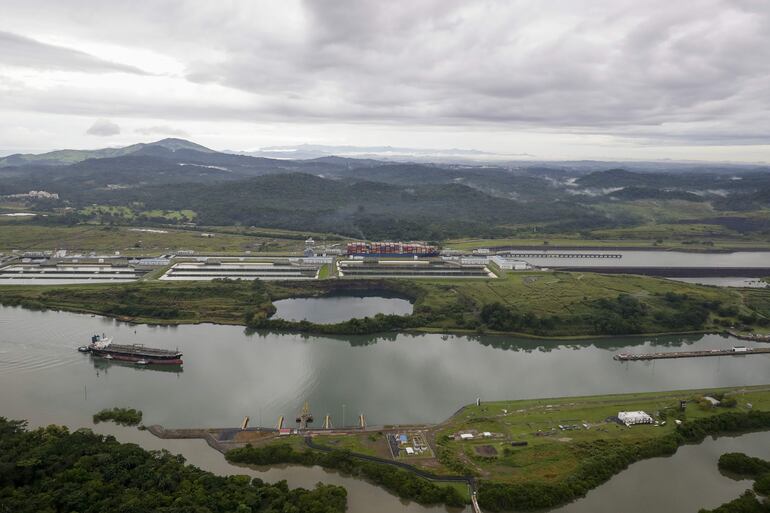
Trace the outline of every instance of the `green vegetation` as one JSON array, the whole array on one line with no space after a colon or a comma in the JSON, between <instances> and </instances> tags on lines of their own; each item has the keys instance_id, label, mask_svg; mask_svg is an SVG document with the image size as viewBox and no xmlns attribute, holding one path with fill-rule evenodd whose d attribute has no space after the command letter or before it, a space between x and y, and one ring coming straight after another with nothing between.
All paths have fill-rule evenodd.
<instances>
[{"instance_id":1,"label":"green vegetation","mask_svg":"<svg viewBox=\"0 0 770 513\"><path fill-rule=\"evenodd\" d=\"M353 476L365 478L395 493L402 498L414 500L422 504L435 504L442 503L451 506L463 506L467 502L455 486L442 486L423 478L417 477L409 471L384 464L358 459L345 450L335 450L324 452L307 449L300 451L288 444L280 443L261 447L250 446L231 450L226 453L227 460L234 463L260 465L287 463L309 466L316 465L326 468L334 468Z\"/></svg>"},{"instance_id":2,"label":"green vegetation","mask_svg":"<svg viewBox=\"0 0 770 513\"><path fill-rule=\"evenodd\" d=\"M259 445L229 450L226 455L230 462L259 465L286 463L324 466L367 478L404 497L427 503L455 501L456 495L423 478L428 475L474 478L478 486L478 499L483 509L488 511L541 509L554 507L582 496L634 462L648 458L672 454L683 444L700 443L705 437L770 429L770 385L751 387L491 402L465 407L445 422L434 426L425 426L436 456L407 459L411 467L397 468L402 459L389 464L379 460L391 458L378 444L380 433L363 432L317 437L304 448L300 438L272 438ZM727 456L719 467L735 472L758 474L755 492L763 493L770 480L765 462L746 459L729 466ZM654 417L656 424L625 426L616 420L618 411L645 411ZM724 407L702 409L699 405L705 395L723 398ZM460 440L459 433L475 434L472 440ZM680 401L685 401L686 409L680 409Z\"/></svg>"},{"instance_id":3,"label":"green vegetation","mask_svg":"<svg viewBox=\"0 0 770 513\"><path fill-rule=\"evenodd\" d=\"M224 324L240 324L247 313L253 317L258 311L263 315L273 314L274 309L266 293L264 283L259 281L245 282L174 282L144 281L119 286L109 285L44 286L22 287L13 286L0 288L0 302L7 305L18 305L35 309L47 308L110 315L139 322L191 323L202 322L212 322Z\"/></svg>"},{"instance_id":4,"label":"green vegetation","mask_svg":"<svg viewBox=\"0 0 770 513\"><path fill-rule=\"evenodd\" d=\"M289 489L285 481L270 485L246 476L220 477L184 463L184 458L166 452L146 451L135 445L118 443L113 437L98 435L85 428L71 433L65 427L51 426L27 432L24 422L0 419L0 510L21 513L35 513L60 511L90 513L109 511L185 513L193 511L203 513L282 513L300 511L310 513L343 513L346 509L346 492L343 487L318 484L314 490Z\"/></svg>"},{"instance_id":5,"label":"green vegetation","mask_svg":"<svg viewBox=\"0 0 770 513\"><path fill-rule=\"evenodd\" d=\"M742 453L725 453L720 458L718 464L720 471L744 478L755 479L753 489L756 494L748 490L738 498L713 510L701 510L700 513L765 513L770 512L770 502L767 498L760 500L755 494L770 496L770 461L748 456Z\"/></svg>"},{"instance_id":6,"label":"green vegetation","mask_svg":"<svg viewBox=\"0 0 770 513\"><path fill-rule=\"evenodd\" d=\"M0 219L0 253L15 249L22 250L42 250L65 249L71 251L112 253L117 250L126 255L144 254L180 250L191 250L201 252L242 252L247 251L266 253L275 252L299 252L303 246L302 242L308 235L304 233L277 232L228 229L224 230L210 227L202 228L207 233L213 233L214 237L203 237L200 231L179 229L166 226L155 226L150 228L92 224L62 225L46 225L29 221L10 219Z\"/></svg>"},{"instance_id":7,"label":"green vegetation","mask_svg":"<svg viewBox=\"0 0 770 513\"><path fill-rule=\"evenodd\" d=\"M717 409L705 410L689 407L684 412L678 409L679 400L695 401L703 392L675 392L548 400L489 403L467 408L454 417L436 434L452 457L465 463L474 473L482 477L478 500L482 507L489 511L548 508L570 501L583 495L635 461L656 456L671 454L683 443L698 443L708 435L770 429L770 395L766 388L761 390L729 391L739 405L733 410ZM607 420L622 410L644 410L667 424L661 425L637 425L629 428ZM470 441L448 440L453 433L490 431L501 437L490 440ZM497 457L492 458L476 456L473 449L477 444L491 444L499 448ZM510 447L509 440L528 441L526 447ZM752 410L745 406L748 401L753 403ZM566 430L558 429L558 425L568 426ZM678 427L674 420L681 420Z\"/></svg>"},{"instance_id":8,"label":"green vegetation","mask_svg":"<svg viewBox=\"0 0 770 513\"><path fill-rule=\"evenodd\" d=\"M93 415L93 422L96 423L112 421L119 425L130 426L138 425L142 419L142 411L131 408L125 408L115 407L111 409L104 409Z\"/></svg>"},{"instance_id":9,"label":"green vegetation","mask_svg":"<svg viewBox=\"0 0 770 513\"><path fill-rule=\"evenodd\" d=\"M366 280L331 279L314 281L276 282L217 280L210 282L168 282L148 281L126 284L47 286L5 286L0 289L0 303L35 308L49 308L109 315L142 322L183 323L208 322L246 325L250 328L326 334L366 334L410 330L439 332L510 333L544 337L587 337L599 335L702 331L721 331L734 325L764 329L770 324L770 289L723 289L648 277L568 272L522 272L504 274L501 279L485 280L376 279ZM414 312L411 316L382 315L332 324L319 324L271 319L274 308L271 302L277 299L359 293L364 292L404 297L414 302Z\"/></svg>"},{"instance_id":10,"label":"green vegetation","mask_svg":"<svg viewBox=\"0 0 770 513\"><path fill-rule=\"evenodd\" d=\"M722 505L712 510L701 509L698 513L766 513L770 512L770 505L766 499L762 503L751 490L746 490L740 497L732 501Z\"/></svg>"}]
</instances>

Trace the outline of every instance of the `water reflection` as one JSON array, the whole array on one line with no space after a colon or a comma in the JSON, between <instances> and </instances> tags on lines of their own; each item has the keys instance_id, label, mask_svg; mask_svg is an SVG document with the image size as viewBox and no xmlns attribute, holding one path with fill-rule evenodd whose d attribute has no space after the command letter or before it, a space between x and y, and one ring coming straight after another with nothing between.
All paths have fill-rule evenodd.
<instances>
[{"instance_id":1,"label":"water reflection","mask_svg":"<svg viewBox=\"0 0 770 513\"><path fill-rule=\"evenodd\" d=\"M88 357L97 373L101 372L106 374L112 367L131 368L138 372L161 372L179 374L183 372L183 365L138 365L134 362L130 362L117 360L110 360L100 357L89 355Z\"/></svg>"}]
</instances>

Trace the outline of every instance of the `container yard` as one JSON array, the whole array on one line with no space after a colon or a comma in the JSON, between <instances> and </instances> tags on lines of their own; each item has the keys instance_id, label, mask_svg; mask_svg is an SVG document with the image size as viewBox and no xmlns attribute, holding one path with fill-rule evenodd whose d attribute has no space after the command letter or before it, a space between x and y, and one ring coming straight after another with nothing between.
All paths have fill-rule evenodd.
<instances>
[{"instance_id":1,"label":"container yard","mask_svg":"<svg viewBox=\"0 0 770 513\"><path fill-rule=\"evenodd\" d=\"M458 262L435 260L397 260L352 259L337 261L337 271L340 277L345 278L496 278L497 276L484 265L463 265Z\"/></svg>"},{"instance_id":2,"label":"container yard","mask_svg":"<svg viewBox=\"0 0 770 513\"><path fill-rule=\"evenodd\" d=\"M420 243L384 242L375 242L371 243L359 242L354 242L347 245L347 253L349 256L388 257L428 257L437 256L439 252L437 247Z\"/></svg>"},{"instance_id":3,"label":"container yard","mask_svg":"<svg viewBox=\"0 0 770 513\"><path fill-rule=\"evenodd\" d=\"M272 261L220 261L188 262L176 263L159 279L167 281L185 281L200 280L207 281L224 278L250 280L308 280L317 279L322 263L303 263L299 261L292 261L285 259Z\"/></svg>"}]
</instances>

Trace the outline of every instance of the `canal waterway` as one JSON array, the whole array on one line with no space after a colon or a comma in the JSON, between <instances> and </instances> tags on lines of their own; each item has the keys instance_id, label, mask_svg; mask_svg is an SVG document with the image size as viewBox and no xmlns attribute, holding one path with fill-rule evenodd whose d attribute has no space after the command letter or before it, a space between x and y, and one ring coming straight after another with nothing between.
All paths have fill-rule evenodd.
<instances>
[{"instance_id":1,"label":"canal waterway","mask_svg":"<svg viewBox=\"0 0 770 513\"><path fill-rule=\"evenodd\" d=\"M359 413L365 413L369 424L435 422L445 419L459 407L474 400L511 399L761 384L770 382L770 355L621 363L611 360L614 353L677 350L697 350L755 344L715 335L597 339L583 342L534 341L504 337L472 337L401 334L383 337L322 337L267 333L247 333L242 327L209 325L167 327L124 324L111 319L69 313L33 311L0 306L0 416L29 419L33 425L56 423L77 427L92 426L91 415L102 408L119 406L143 409L145 424L161 424L167 427L219 427L239 425L244 415L250 415L253 424L273 425L280 414L291 418L307 399L316 416L331 414L335 425L352 424ZM344 484L350 491L351 512L379 512L436 511L397 498L366 483L318 469L285 467L248 471L270 480L286 478L292 486L310 486L319 480ZM113 364L74 351L94 333L106 333L120 343L143 343L153 347L178 348L184 353L185 366L180 373ZM182 453L194 464L222 473L246 471L229 466L220 455L200 441L157 440L145 432L101 424L96 429L151 448L165 447ZM714 484L714 500L724 501L734 496L734 482L720 476L722 485ZM608 488L611 497L615 486L623 486L624 472L592 494ZM679 453L656 470L651 475L666 471ZM679 472L667 474L689 486L687 478ZM694 501L692 511L709 504Z\"/></svg>"},{"instance_id":2,"label":"canal waterway","mask_svg":"<svg viewBox=\"0 0 770 513\"><path fill-rule=\"evenodd\" d=\"M308 298L296 298L273 301L276 311L272 318L293 321L300 321L305 320L315 323L338 323L354 318L372 317L378 314L408 315L412 313L413 305L406 299L369 296L360 297L344 296L330 296L332 297Z\"/></svg>"},{"instance_id":3,"label":"canal waterway","mask_svg":"<svg viewBox=\"0 0 770 513\"><path fill-rule=\"evenodd\" d=\"M765 251L751 252L711 253L695 252L661 251L603 250L562 250L552 251L544 248L543 250L512 250L516 257L529 262L536 266L555 267L561 266L576 267L701 267L709 268L714 267L742 268L766 267L770 266L770 252ZM583 255L580 257L566 257L557 255ZM609 255L620 255L620 258L605 258ZM590 258L590 255L604 255L605 257Z\"/></svg>"}]
</instances>

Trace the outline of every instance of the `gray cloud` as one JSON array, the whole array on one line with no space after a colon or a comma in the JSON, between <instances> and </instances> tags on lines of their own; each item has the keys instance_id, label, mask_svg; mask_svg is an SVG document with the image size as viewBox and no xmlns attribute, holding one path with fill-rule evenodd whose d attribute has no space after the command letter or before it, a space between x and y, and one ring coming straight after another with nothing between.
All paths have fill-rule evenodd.
<instances>
[{"instance_id":1,"label":"gray cloud","mask_svg":"<svg viewBox=\"0 0 770 513\"><path fill-rule=\"evenodd\" d=\"M103 60L83 52L66 47L48 44L20 35L0 30L0 63L8 65L25 67L101 73L108 72L121 72L139 74L146 74L141 70L135 67Z\"/></svg>"},{"instance_id":2,"label":"gray cloud","mask_svg":"<svg viewBox=\"0 0 770 513\"><path fill-rule=\"evenodd\" d=\"M55 90L23 91L0 100L0 106L97 116L109 106L110 115L176 120L249 120L295 122L330 122L412 126L461 127L589 134L674 144L755 144L770 132L770 5L764 0L698 0L694 3L665 0L490 0L482 3L453 0L414 0L406 4L367 0L311 0L270 4L245 0L221 4L164 0L132 2L129 6L74 0L65 4L43 0L10 2L6 12L10 20L35 19L37 23L89 39L164 53L184 66L183 78L192 87L222 86L236 91L238 102L202 89L197 101L181 100L169 90L154 89L158 94L117 94L113 91L80 91L76 83ZM0 59L23 61L32 41L8 51L0 34Z\"/></svg>"},{"instance_id":3,"label":"gray cloud","mask_svg":"<svg viewBox=\"0 0 770 513\"><path fill-rule=\"evenodd\" d=\"M135 129L136 133L149 136L160 135L171 135L181 137L189 137L190 134L184 130L165 125L157 125L155 126L143 127Z\"/></svg>"},{"instance_id":4,"label":"gray cloud","mask_svg":"<svg viewBox=\"0 0 770 513\"><path fill-rule=\"evenodd\" d=\"M109 120L103 119L99 119L94 122L88 129L85 133L89 135L100 136L110 136L120 134L121 130L119 126L115 123Z\"/></svg>"}]
</instances>

